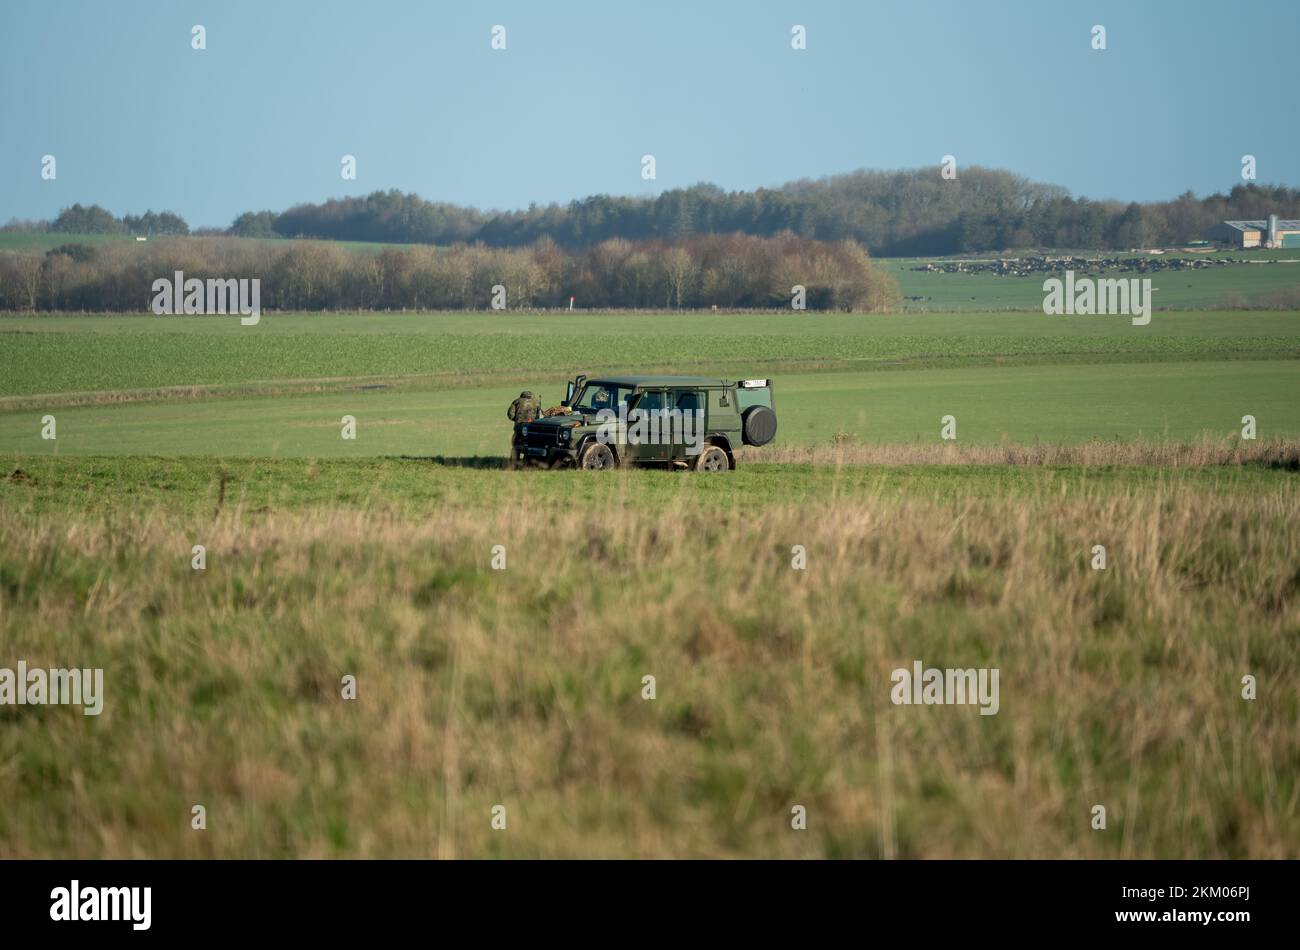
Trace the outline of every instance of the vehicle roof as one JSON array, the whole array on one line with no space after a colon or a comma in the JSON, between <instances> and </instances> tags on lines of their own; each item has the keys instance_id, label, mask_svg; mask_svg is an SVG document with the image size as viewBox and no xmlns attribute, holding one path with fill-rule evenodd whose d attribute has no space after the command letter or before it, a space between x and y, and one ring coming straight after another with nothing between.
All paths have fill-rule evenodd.
<instances>
[{"instance_id":1,"label":"vehicle roof","mask_svg":"<svg viewBox=\"0 0 1300 950\"><path fill-rule=\"evenodd\" d=\"M717 378L694 376L612 376L590 377L583 384L607 383L619 386L684 386L717 387L729 386L733 383Z\"/></svg>"}]
</instances>

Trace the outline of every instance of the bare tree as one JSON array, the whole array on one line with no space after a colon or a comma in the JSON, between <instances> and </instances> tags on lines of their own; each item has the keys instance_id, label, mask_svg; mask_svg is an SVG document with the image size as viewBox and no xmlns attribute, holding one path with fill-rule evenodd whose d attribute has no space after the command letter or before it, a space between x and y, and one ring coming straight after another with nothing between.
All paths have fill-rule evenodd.
<instances>
[{"instance_id":1,"label":"bare tree","mask_svg":"<svg viewBox=\"0 0 1300 950\"><path fill-rule=\"evenodd\" d=\"M669 302L675 304L676 309L681 309L683 301L696 279L699 269L688 251L682 246L670 248L664 255L663 267L666 275L671 296Z\"/></svg>"}]
</instances>

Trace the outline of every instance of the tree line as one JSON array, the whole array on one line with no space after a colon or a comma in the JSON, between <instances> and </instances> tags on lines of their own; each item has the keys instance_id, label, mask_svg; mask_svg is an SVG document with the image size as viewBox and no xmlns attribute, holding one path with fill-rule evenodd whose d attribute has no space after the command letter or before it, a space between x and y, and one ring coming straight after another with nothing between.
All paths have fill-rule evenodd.
<instances>
[{"instance_id":1,"label":"tree line","mask_svg":"<svg viewBox=\"0 0 1300 950\"><path fill-rule=\"evenodd\" d=\"M11 220L0 230L76 234L113 234L150 236L159 235L187 235L191 229L181 216L169 211L155 213L151 209L140 215L125 214L120 218L98 205L84 206L78 203L64 209L53 221L27 221Z\"/></svg>"},{"instance_id":2,"label":"tree line","mask_svg":"<svg viewBox=\"0 0 1300 950\"><path fill-rule=\"evenodd\" d=\"M490 213L394 190L295 206L284 211L250 211L240 214L224 233L232 236L306 238L387 243L449 245L460 242L498 247L528 247L545 237L566 248L591 247L609 239L670 240L709 234L743 234L770 238L785 232L820 241L856 241L876 256L929 256L1035 248L1122 250L1135 247L1180 245L1199 238L1205 229L1227 218L1300 217L1300 189L1243 182L1226 193L1198 198L1189 191L1171 201L1141 203L1076 199L1057 186L1038 183L1003 170L974 167L959 170L956 180L942 180L937 168L894 171L860 171L823 179L792 182L777 188L727 192L708 183L643 197L596 195L565 204L533 205L523 210ZM183 219L169 212L119 219L98 206L73 205L52 222L12 222L10 226L74 233L184 234L189 230Z\"/></svg>"},{"instance_id":3,"label":"tree line","mask_svg":"<svg viewBox=\"0 0 1300 950\"><path fill-rule=\"evenodd\" d=\"M432 244L473 241L500 247L529 245L545 235L564 247L586 247L608 239L674 239L693 235L738 233L769 237L785 232L822 241L854 240L876 256L932 256L1026 248L1112 249L1177 245L1199 239L1204 230L1225 219L1300 216L1300 189L1243 183L1227 193L1198 198L1189 191L1172 201L1142 203L1075 199L1060 187L1037 183L1006 171L975 167L961 171L955 180L942 180L936 170L866 171L754 191L727 192L708 184L666 191L654 197L593 196L576 201L492 214L392 191L297 206L279 214L267 211L242 215L230 229L233 234Z\"/></svg>"},{"instance_id":4,"label":"tree line","mask_svg":"<svg viewBox=\"0 0 1300 950\"><path fill-rule=\"evenodd\" d=\"M41 255L0 252L0 310L148 311L155 280L183 272L185 279L259 278L264 310L466 310L491 308L496 297L509 309L566 308L572 299L577 308L708 309L790 309L797 293L808 310L888 311L897 308L900 293L893 276L873 266L866 252L855 242L822 242L787 234L769 238L740 235L707 235L670 241L609 239L587 248L563 248L546 236L524 248L492 248L480 243L351 251L335 243L319 241L268 242L216 237L165 238L147 243L66 244Z\"/></svg>"}]
</instances>

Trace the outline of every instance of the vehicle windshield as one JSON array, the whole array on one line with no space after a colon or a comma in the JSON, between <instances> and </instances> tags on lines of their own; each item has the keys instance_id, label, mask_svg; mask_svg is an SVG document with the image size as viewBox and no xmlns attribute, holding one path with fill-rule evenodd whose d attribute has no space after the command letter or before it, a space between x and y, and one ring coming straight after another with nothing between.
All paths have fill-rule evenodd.
<instances>
[{"instance_id":1,"label":"vehicle windshield","mask_svg":"<svg viewBox=\"0 0 1300 950\"><path fill-rule=\"evenodd\" d=\"M617 413L619 404L627 402L633 392L631 387L596 381L586 383L571 407L576 411L587 413L599 413L603 408Z\"/></svg>"}]
</instances>

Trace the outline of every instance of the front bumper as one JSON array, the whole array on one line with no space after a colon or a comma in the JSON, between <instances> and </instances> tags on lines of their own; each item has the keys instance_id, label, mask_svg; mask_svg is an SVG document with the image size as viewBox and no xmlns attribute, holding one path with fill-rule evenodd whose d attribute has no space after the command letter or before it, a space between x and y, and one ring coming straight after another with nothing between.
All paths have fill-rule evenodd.
<instances>
[{"instance_id":1,"label":"front bumper","mask_svg":"<svg viewBox=\"0 0 1300 950\"><path fill-rule=\"evenodd\" d=\"M553 427L544 427L534 428L520 425L515 431L513 446L517 461L531 461L550 464L561 461L573 461L577 455L572 444L559 438L559 430ZM524 428L529 429L527 436L522 435Z\"/></svg>"},{"instance_id":2,"label":"front bumper","mask_svg":"<svg viewBox=\"0 0 1300 950\"><path fill-rule=\"evenodd\" d=\"M572 448L554 446L550 447L537 447L515 444L515 453L518 461L527 461L542 462L552 464L558 461L574 461L577 455Z\"/></svg>"}]
</instances>

